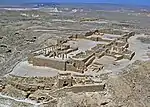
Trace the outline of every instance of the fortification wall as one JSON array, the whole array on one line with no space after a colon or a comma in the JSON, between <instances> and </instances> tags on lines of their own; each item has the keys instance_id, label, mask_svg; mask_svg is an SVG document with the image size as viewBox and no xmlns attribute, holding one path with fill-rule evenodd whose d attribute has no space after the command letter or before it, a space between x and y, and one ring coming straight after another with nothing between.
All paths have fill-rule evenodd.
<instances>
[{"instance_id":1,"label":"fortification wall","mask_svg":"<svg viewBox=\"0 0 150 107\"><path fill-rule=\"evenodd\" d=\"M69 71L76 71L76 68L71 64L67 64L66 66L66 70Z\"/></svg>"},{"instance_id":2,"label":"fortification wall","mask_svg":"<svg viewBox=\"0 0 150 107\"><path fill-rule=\"evenodd\" d=\"M72 64L68 64L67 62L54 60L48 59L37 58L32 55L31 54L28 58L29 63L32 64L34 65L32 66L41 66L50 67L60 70L67 71L65 70L70 71L81 72L83 71L77 71L77 68L75 67L84 67L85 63L84 65L84 61L76 60L78 61L73 60L73 62L77 65L73 66ZM84 60L88 60L91 56L87 58Z\"/></svg>"},{"instance_id":3,"label":"fortification wall","mask_svg":"<svg viewBox=\"0 0 150 107\"><path fill-rule=\"evenodd\" d=\"M28 62L34 65L32 66L40 66L51 67L56 69L65 71L66 69L66 62L62 61L54 60L49 59L45 59L33 57L32 59L32 63L31 61Z\"/></svg>"},{"instance_id":4,"label":"fortification wall","mask_svg":"<svg viewBox=\"0 0 150 107\"><path fill-rule=\"evenodd\" d=\"M81 60L73 60L75 59L72 60L75 65L75 67L77 67L84 66L84 62Z\"/></svg>"}]
</instances>

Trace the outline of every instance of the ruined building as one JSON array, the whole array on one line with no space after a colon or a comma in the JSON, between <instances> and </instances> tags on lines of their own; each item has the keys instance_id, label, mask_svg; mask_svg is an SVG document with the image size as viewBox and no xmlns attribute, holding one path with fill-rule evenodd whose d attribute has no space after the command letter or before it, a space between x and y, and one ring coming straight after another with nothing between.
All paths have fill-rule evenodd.
<instances>
[{"instance_id":1,"label":"ruined building","mask_svg":"<svg viewBox=\"0 0 150 107\"><path fill-rule=\"evenodd\" d=\"M136 53L131 51L127 48L129 47L128 40L132 35L133 37L135 33L133 32L121 32L113 31L106 29L100 29L102 30L97 30L88 32L84 35L78 35L80 34L73 35L65 39L57 39L53 45L48 46L42 49L35 51L29 55L28 60L30 64L33 64L33 66L42 66L54 68L59 70L68 71L73 71L83 73L85 72L95 59L96 58L100 59L101 57L106 55L109 56L116 58L116 60L127 59L131 60L135 54ZM106 37L108 36L104 34L107 33L111 33L112 35L111 37ZM114 34L121 34L121 36L113 36L113 33Z\"/></svg>"}]
</instances>

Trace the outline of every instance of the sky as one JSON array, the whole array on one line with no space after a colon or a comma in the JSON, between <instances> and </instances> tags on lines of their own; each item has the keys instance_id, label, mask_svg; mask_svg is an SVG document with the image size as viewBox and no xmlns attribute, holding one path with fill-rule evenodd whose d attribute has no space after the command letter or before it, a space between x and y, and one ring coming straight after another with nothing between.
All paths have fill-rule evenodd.
<instances>
[{"instance_id":1,"label":"sky","mask_svg":"<svg viewBox=\"0 0 150 107\"><path fill-rule=\"evenodd\" d=\"M56 2L60 3L58 2L69 3L107 3L120 4L124 4L139 5L149 5L150 7L150 0L0 0L0 4L19 4L24 3L39 2Z\"/></svg>"}]
</instances>

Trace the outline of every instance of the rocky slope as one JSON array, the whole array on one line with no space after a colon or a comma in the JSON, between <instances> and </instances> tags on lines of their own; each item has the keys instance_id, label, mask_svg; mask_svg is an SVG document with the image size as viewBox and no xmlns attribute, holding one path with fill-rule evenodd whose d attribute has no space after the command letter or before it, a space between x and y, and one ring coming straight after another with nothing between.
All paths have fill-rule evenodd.
<instances>
[{"instance_id":1,"label":"rocky slope","mask_svg":"<svg viewBox=\"0 0 150 107\"><path fill-rule=\"evenodd\" d=\"M108 84L108 88L109 88L111 93L112 93L114 103L120 107L149 107L150 105L150 62L143 62L137 61L132 65L128 66L119 76L116 76L110 79L109 78Z\"/></svg>"}]
</instances>

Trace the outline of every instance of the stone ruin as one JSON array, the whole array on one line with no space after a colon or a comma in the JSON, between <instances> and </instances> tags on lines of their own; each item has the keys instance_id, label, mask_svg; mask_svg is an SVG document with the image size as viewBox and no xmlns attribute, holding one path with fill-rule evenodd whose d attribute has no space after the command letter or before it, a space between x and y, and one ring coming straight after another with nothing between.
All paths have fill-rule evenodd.
<instances>
[{"instance_id":1,"label":"stone ruin","mask_svg":"<svg viewBox=\"0 0 150 107\"><path fill-rule=\"evenodd\" d=\"M26 99L27 98L31 100L35 101L38 103L46 103L44 104L54 103L54 101L57 105L57 100L56 100L59 96L61 94L64 92L72 92L76 93L83 92L91 92L104 91L105 87L105 83L97 83L93 81L93 80L89 78L91 76L83 75L72 75L71 73L68 73L64 74L59 74L58 76L54 77L20 77L12 75L8 75L10 76L5 78L0 86L0 91L2 94L6 94L12 97L17 96L17 97ZM12 92L13 89L13 94Z\"/></svg>"},{"instance_id":2,"label":"stone ruin","mask_svg":"<svg viewBox=\"0 0 150 107\"><path fill-rule=\"evenodd\" d=\"M105 33L110 33L115 34L112 31L108 32L109 30L104 29L102 30L97 30L89 32L88 32L84 35L77 35L79 34L73 35L71 36L66 39L59 39L55 40L55 45L51 45L39 50L34 51L30 56L29 54L28 60L30 64L33 64L33 66L42 66L54 68L59 70L68 71L73 71L83 73L87 70L88 66L90 66L95 58L97 58L99 59L105 55L114 57L116 60L127 59L131 60L134 57L135 53L136 52L133 52L128 49L129 45L128 40L130 37L135 35L135 33L133 32L115 32L118 34L122 34L122 36L114 38L109 38L103 37ZM72 43L70 43L70 41L72 42L81 39L88 40L96 42L98 42L96 46L94 46L86 50L83 50L83 52L80 48L79 50L80 46L74 46L74 44ZM98 44L100 42L107 42L107 44Z\"/></svg>"},{"instance_id":3,"label":"stone ruin","mask_svg":"<svg viewBox=\"0 0 150 107\"><path fill-rule=\"evenodd\" d=\"M10 75L0 82L1 83L0 88L1 93L8 93L6 94L12 93L9 95L14 95L18 93L21 97L36 101L39 103L47 104L55 107L57 103L57 98L64 92L72 92L76 93L81 92L96 92L105 90L105 82L95 81L91 75L85 75L84 73L88 71L101 71L105 66L95 61L96 59L100 59L104 56L110 56L118 60L125 59L132 60L136 52L133 52L128 49L129 46L128 39L136 34L133 32L124 32L118 31L114 32L109 29L99 29L101 30L90 31L83 35L77 34L71 36L67 38L62 38L53 40L51 44L41 49L32 52L28 57L28 63L33 66L53 68L59 71L58 75L50 77L25 77ZM110 38L104 37L105 33L111 34L122 35ZM17 90L13 93L9 92L10 86Z\"/></svg>"}]
</instances>

